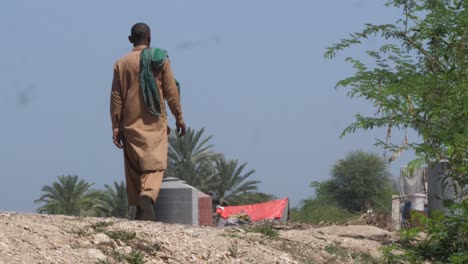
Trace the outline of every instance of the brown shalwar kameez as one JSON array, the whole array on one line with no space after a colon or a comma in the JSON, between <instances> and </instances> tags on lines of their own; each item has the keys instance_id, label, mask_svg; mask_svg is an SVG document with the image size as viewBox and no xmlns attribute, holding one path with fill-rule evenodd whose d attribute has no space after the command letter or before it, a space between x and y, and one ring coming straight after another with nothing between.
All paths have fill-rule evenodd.
<instances>
[{"instance_id":1,"label":"brown shalwar kameez","mask_svg":"<svg viewBox=\"0 0 468 264\"><path fill-rule=\"evenodd\" d=\"M124 56L115 63L110 106L112 125L113 130L121 130L123 134L124 144L125 173L129 205L137 205L139 197L145 195L151 197L153 202L156 200L167 164L168 137L167 130L167 114L164 99L166 100L171 111L178 122L183 120L178 89L170 65L168 58L155 73L155 77L161 98L161 113L159 117L150 113L145 104L139 85L139 72L140 52L147 46L136 46L132 51Z\"/></svg>"}]
</instances>

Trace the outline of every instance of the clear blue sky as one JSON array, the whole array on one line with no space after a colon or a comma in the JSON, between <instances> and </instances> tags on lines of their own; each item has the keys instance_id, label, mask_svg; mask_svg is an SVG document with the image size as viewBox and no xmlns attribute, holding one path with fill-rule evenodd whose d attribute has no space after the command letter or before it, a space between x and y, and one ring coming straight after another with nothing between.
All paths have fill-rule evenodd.
<instances>
[{"instance_id":1,"label":"clear blue sky","mask_svg":"<svg viewBox=\"0 0 468 264\"><path fill-rule=\"evenodd\" d=\"M388 23L396 20L400 11L384 7L385 1L368 0L290 1L140 1L136 2L124 1L26 1L16 0L0 2L0 30L3 36L0 46L0 74L1 78L0 117L2 144L0 148L0 210L33 212L38 206L32 201L39 197L41 187L54 181L59 174L76 174L100 187L124 179L122 154L112 145L109 115L109 98L113 63L132 48L127 39L130 28L135 22L145 22L151 25L153 45L169 50L174 71L182 86L183 109L187 124L196 129L205 127L207 135L214 135L215 150L224 153L227 157L249 163L247 168L257 170L253 177L261 181L260 190L282 197L290 197L293 205L313 194L309 182L327 179L333 163L353 150L361 149L383 154L382 150L373 146L373 138L384 137L384 131L363 132L339 139L342 129L352 121L355 113L374 113L369 102L347 98L345 89L333 89L338 80L353 73L351 66L343 61L346 56L361 56L364 49L376 48L381 39L370 40L364 47L347 51L331 61L323 58L326 47L353 32L361 29L364 23ZM391 166L392 175L398 175L399 167L411 158L411 154L406 154ZM401 134L394 142L401 142Z\"/></svg>"}]
</instances>

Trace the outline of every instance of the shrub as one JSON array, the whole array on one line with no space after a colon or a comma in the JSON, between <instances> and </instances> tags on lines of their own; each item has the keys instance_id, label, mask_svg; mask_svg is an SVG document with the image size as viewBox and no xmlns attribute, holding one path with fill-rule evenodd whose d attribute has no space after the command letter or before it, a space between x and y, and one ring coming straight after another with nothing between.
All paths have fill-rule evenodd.
<instances>
[{"instance_id":1,"label":"shrub","mask_svg":"<svg viewBox=\"0 0 468 264\"><path fill-rule=\"evenodd\" d=\"M293 209L290 216L292 221L299 221L306 222L314 224L318 224L322 222L340 224L346 223L351 219L357 218L357 215L351 213L345 209L341 208L337 206L332 203L327 202L317 199L310 199L302 201L302 206L298 209Z\"/></svg>"}]
</instances>

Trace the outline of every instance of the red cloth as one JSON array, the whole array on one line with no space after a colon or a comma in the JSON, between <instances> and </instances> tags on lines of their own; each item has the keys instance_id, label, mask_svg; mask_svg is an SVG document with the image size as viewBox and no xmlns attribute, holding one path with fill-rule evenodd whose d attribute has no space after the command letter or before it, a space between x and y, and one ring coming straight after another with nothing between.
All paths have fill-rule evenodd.
<instances>
[{"instance_id":1,"label":"red cloth","mask_svg":"<svg viewBox=\"0 0 468 264\"><path fill-rule=\"evenodd\" d=\"M252 221L266 220L266 219L270 220L279 219L282 217L284 209L288 203L288 198L283 198L285 199L281 199L262 203L256 204L237 206L223 206L225 207L218 206L215 212L225 219L229 217L229 215L238 214L244 212L250 216Z\"/></svg>"}]
</instances>

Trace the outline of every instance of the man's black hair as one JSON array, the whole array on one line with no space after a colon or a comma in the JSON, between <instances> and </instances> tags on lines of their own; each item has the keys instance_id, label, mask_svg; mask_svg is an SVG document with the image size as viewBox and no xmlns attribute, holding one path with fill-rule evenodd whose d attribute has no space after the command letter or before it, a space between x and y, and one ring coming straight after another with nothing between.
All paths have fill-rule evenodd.
<instances>
[{"instance_id":1,"label":"man's black hair","mask_svg":"<svg viewBox=\"0 0 468 264\"><path fill-rule=\"evenodd\" d=\"M150 38L150 29L148 25L144 23L137 23L131 27L131 36L135 42L140 42L146 40Z\"/></svg>"}]
</instances>

